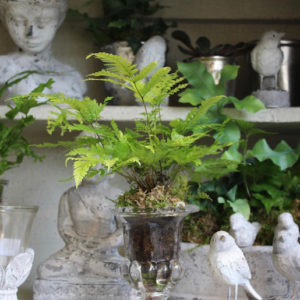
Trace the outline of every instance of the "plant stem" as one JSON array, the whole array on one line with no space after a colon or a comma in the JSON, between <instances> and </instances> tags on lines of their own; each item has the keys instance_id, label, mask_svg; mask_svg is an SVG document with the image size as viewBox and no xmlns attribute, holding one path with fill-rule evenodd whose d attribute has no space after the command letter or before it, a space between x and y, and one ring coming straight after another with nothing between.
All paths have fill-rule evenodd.
<instances>
[{"instance_id":1,"label":"plant stem","mask_svg":"<svg viewBox=\"0 0 300 300\"><path fill-rule=\"evenodd\" d=\"M247 178L247 177L244 171L240 172L242 173L243 183L246 190L247 196L248 194L249 199L251 199L251 193L248 185ZM250 136L246 135L245 142L243 149L243 163L245 166L246 162L246 156L248 145L248 141L249 137Z\"/></svg>"}]
</instances>

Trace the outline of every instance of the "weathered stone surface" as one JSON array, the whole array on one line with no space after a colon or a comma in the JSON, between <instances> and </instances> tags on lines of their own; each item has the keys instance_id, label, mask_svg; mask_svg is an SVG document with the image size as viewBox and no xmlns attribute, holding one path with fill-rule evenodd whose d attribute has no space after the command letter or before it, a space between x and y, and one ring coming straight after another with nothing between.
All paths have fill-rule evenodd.
<instances>
[{"instance_id":1,"label":"weathered stone surface","mask_svg":"<svg viewBox=\"0 0 300 300\"><path fill-rule=\"evenodd\" d=\"M134 294L132 290L129 285L124 281L122 285L119 281L110 280L99 282L96 284L74 284L66 282L60 280L54 281L40 280L36 280L34 286L34 299L37 300L122 300L126 299L131 300L136 299Z\"/></svg>"},{"instance_id":2,"label":"weathered stone surface","mask_svg":"<svg viewBox=\"0 0 300 300\"><path fill-rule=\"evenodd\" d=\"M182 299L189 300L217 300L226 299L227 295L227 286L221 284L213 279L208 264L208 254L209 246L207 245L196 248L196 245L183 243L182 248L181 261L182 259L184 270L184 276L178 283L173 290L170 300L178 300ZM254 288L264 299L268 297L285 295L287 293L288 285L287 281L274 269L271 258L272 252L272 247L268 246L255 246L251 247L245 248L242 249L248 262L252 275L251 283ZM239 290L239 299L248 299L241 287Z\"/></svg>"},{"instance_id":3,"label":"weathered stone surface","mask_svg":"<svg viewBox=\"0 0 300 300\"><path fill-rule=\"evenodd\" d=\"M53 299L58 300L121 299L128 298L132 290L123 277L122 270L124 259L117 250L123 243L122 229L118 228L114 215L114 202L108 199L115 199L128 187L125 180L121 181L119 177L111 175L98 182L90 181L82 183L77 190L74 186L63 194L60 201L58 216L58 231L65 243L65 247L52 255L38 267L38 278L34 285L34 300Z\"/></svg>"},{"instance_id":4,"label":"weathered stone surface","mask_svg":"<svg viewBox=\"0 0 300 300\"><path fill-rule=\"evenodd\" d=\"M53 57L51 49L52 40L65 17L67 8L67 0L53 1L26 1L12 0L8 1L0 0L1 5L0 16L10 35L19 50L9 54L0 56L0 85L2 86L5 82L18 73L30 70L35 72L18 83L8 88L3 98L5 99L10 98L15 95L21 95L29 93L40 84L46 83L51 77L54 81L51 89L46 89L44 93L63 93L70 97L82 98L86 91L86 85L81 74L72 67L58 61ZM39 98L38 101L43 102L44 98Z\"/></svg>"},{"instance_id":5,"label":"weathered stone surface","mask_svg":"<svg viewBox=\"0 0 300 300\"><path fill-rule=\"evenodd\" d=\"M287 91L279 90L258 90L252 93L252 94L263 102L267 108L269 108L290 107L289 97L289 93Z\"/></svg>"}]
</instances>

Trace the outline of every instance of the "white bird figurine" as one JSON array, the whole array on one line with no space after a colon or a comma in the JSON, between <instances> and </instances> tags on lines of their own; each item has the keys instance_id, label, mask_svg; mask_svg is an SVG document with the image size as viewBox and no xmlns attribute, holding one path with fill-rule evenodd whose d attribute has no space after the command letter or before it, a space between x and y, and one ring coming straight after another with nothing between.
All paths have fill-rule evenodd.
<instances>
[{"instance_id":1,"label":"white bird figurine","mask_svg":"<svg viewBox=\"0 0 300 300\"><path fill-rule=\"evenodd\" d=\"M235 213L230 216L230 233L233 237L235 240L236 244L240 247L247 247L252 246L259 231L261 227L261 225L257 222L255 222L251 223L247 221L243 215L239 213Z\"/></svg>"},{"instance_id":2,"label":"white bird figurine","mask_svg":"<svg viewBox=\"0 0 300 300\"><path fill-rule=\"evenodd\" d=\"M260 78L260 89L263 90L263 83L264 77L269 77L273 76L275 81L274 86L275 89L278 89L278 84L277 79L278 73L281 67L283 59L283 53L279 47L280 40L284 35L284 33L280 33L273 31L268 31L263 34L261 39L251 53L251 63L254 70L259 74Z\"/></svg>"},{"instance_id":3,"label":"white bird figurine","mask_svg":"<svg viewBox=\"0 0 300 300\"><path fill-rule=\"evenodd\" d=\"M213 276L219 281L228 285L228 295L227 299L230 299L231 295L231 287L235 285L235 300L237 300L238 290L238 286L241 285L245 289L246 293L250 294L253 298L259 300L263 298L253 289L250 283L251 273L247 262L242 251L236 244L232 236L230 236L227 232L223 231L217 231L212 237L210 244L210 248L208 256L210 266Z\"/></svg>"},{"instance_id":4,"label":"white bird figurine","mask_svg":"<svg viewBox=\"0 0 300 300\"><path fill-rule=\"evenodd\" d=\"M146 77L150 78L153 73L157 70L161 68L165 65L165 58L166 54L167 46L165 39L162 37L157 35L152 37L144 43L142 47L139 49L135 57L135 65L136 63L138 69L140 70L152 62L157 62L156 68L152 71L153 72Z\"/></svg>"},{"instance_id":5,"label":"white bird figurine","mask_svg":"<svg viewBox=\"0 0 300 300\"><path fill-rule=\"evenodd\" d=\"M288 212L284 212L278 216L278 223L275 229L274 236L275 234L275 238L281 231L285 231L292 237L296 240L298 240L299 236L299 227L294 221L293 216L289 213Z\"/></svg>"},{"instance_id":6,"label":"white bird figurine","mask_svg":"<svg viewBox=\"0 0 300 300\"><path fill-rule=\"evenodd\" d=\"M272 261L274 266L279 273L290 281L294 284L293 294L292 295L292 299L294 299L296 291L297 284L300 280L300 245L298 241L294 237L290 235L288 231L283 230L278 232L273 241L273 246ZM290 295L290 287L288 293Z\"/></svg>"}]
</instances>

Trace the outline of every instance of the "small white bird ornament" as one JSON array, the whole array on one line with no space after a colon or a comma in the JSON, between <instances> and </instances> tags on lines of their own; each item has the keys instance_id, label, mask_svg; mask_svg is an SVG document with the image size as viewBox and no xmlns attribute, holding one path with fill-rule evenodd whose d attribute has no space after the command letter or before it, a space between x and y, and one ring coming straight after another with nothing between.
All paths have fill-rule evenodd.
<instances>
[{"instance_id":1,"label":"small white bird ornament","mask_svg":"<svg viewBox=\"0 0 300 300\"><path fill-rule=\"evenodd\" d=\"M284 212L278 216L278 223L275 229L274 236L276 237L281 231L285 231L292 237L296 240L298 240L299 236L299 227L294 221L293 217L290 213L286 212Z\"/></svg>"},{"instance_id":2,"label":"small white bird ornament","mask_svg":"<svg viewBox=\"0 0 300 300\"><path fill-rule=\"evenodd\" d=\"M297 284L300 280L300 245L297 239L290 235L288 231L283 230L278 232L273 241L273 246L272 261L274 266L279 273L293 283L294 287L292 295L292 299L295 299L295 296ZM288 293L290 295L290 288Z\"/></svg>"},{"instance_id":3,"label":"small white bird ornament","mask_svg":"<svg viewBox=\"0 0 300 300\"><path fill-rule=\"evenodd\" d=\"M279 47L280 43L280 39L284 36L284 33L280 33L273 31L268 31L263 34L261 39L251 53L251 63L254 70L259 74L260 78L260 89L262 90L264 89L263 84L264 77L274 77L274 88L278 90L278 83L277 79L278 73L281 67L283 59L283 53Z\"/></svg>"},{"instance_id":4,"label":"small white bird ornament","mask_svg":"<svg viewBox=\"0 0 300 300\"><path fill-rule=\"evenodd\" d=\"M259 231L261 227L261 225L257 222L255 222L251 223L247 221L243 215L239 213L235 213L230 216L230 233L233 237L235 240L236 244L240 247L247 247L252 246Z\"/></svg>"},{"instance_id":5,"label":"small white bird ornament","mask_svg":"<svg viewBox=\"0 0 300 300\"><path fill-rule=\"evenodd\" d=\"M230 236L227 232L223 231L218 231L211 238L209 254L208 255L209 263L213 276L219 281L228 285L228 294L227 299L229 300L231 296L231 287L234 286L235 288L235 300L237 300L238 292L238 286L240 285L245 289L246 293L250 294L253 298L259 300L263 298L253 289L250 283L251 273L247 262L242 251L236 244L232 236Z\"/></svg>"},{"instance_id":6,"label":"small white bird ornament","mask_svg":"<svg viewBox=\"0 0 300 300\"><path fill-rule=\"evenodd\" d=\"M138 69L140 70L145 67L150 63L153 62L157 62L157 66L155 68L152 72L152 73L147 76L147 79L150 78L153 73L157 70L161 68L165 65L165 58L166 54L167 46L165 39L162 37L157 35L152 37L143 44L143 45L138 51L135 57L135 62L137 66Z\"/></svg>"}]
</instances>

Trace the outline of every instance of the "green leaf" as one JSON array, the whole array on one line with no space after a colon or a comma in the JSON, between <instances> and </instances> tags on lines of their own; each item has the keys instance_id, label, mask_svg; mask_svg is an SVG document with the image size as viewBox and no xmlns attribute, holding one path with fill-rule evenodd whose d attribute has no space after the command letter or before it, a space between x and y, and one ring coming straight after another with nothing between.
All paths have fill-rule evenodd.
<instances>
[{"instance_id":1,"label":"green leaf","mask_svg":"<svg viewBox=\"0 0 300 300\"><path fill-rule=\"evenodd\" d=\"M236 109L240 110L244 110L250 113L255 113L263 109L265 109L265 106L263 102L257 98L251 95L246 97L242 100L240 100L234 97L228 97L228 100L232 103L233 103Z\"/></svg>"},{"instance_id":2,"label":"green leaf","mask_svg":"<svg viewBox=\"0 0 300 300\"><path fill-rule=\"evenodd\" d=\"M205 65L198 61L196 62L187 63L179 62L177 63L178 69L184 76L188 81L190 85L191 85L196 88L203 88L203 86L206 86L211 87L215 84L213 78L206 68Z\"/></svg>"},{"instance_id":3,"label":"green leaf","mask_svg":"<svg viewBox=\"0 0 300 300\"><path fill-rule=\"evenodd\" d=\"M239 127L235 122L229 122L221 129L223 130L217 131L217 132L214 136L214 138L216 138L220 144L225 144L239 142L241 135Z\"/></svg>"},{"instance_id":4,"label":"green leaf","mask_svg":"<svg viewBox=\"0 0 300 300\"><path fill-rule=\"evenodd\" d=\"M260 161L263 161L269 159L282 170L284 170L294 165L299 158L299 154L288 145L285 141L281 141L275 148L276 149L272 150L265 139L260 139L255 145L252 150L248 150L247 157L252 156L256 158Z\"/></svg>"},{"instance_id":5,"label":"green leaf","mask_svg":"<svg viewBox=\"0 0 300 300\"><path fill-rule=\"evenodd\" d=\"M235 145L230 146L228 150L224 152L222 156L220 157L223 159L231 161L238 163L241 163L243 161L243 157L241 153L238 150L238 146L237 144Z\"/></svg>"},{"instance_id":6,"label":"green leaf","mask_svg":"<svg viewBox=\"0 0 300 300\"><path fill-rule=\"evenodd\" d=\"M221 76L220 79L219 86L225 87L227 81L233 80L237 78L239 67L238 65L230 65L228 64L224 66L221 72Z\"/></svg>"},{"instance_id":7,"label":"green leaf","mask_svg":"<svg viewBox=\"0 0 300 300\"><path fill-rule=\"evenodd\" d=\"M236 185L234 185L226 194L226 195L232 202L236 201L236 195L238 186Z\"/></svg>"},{"instance_id":8,"label":"green leaf","mask_svg":"<svg viewBox=\"0 0 300 300\"><path fill-rule=\"evenodd\" d=\"M238 199L234 201L229 201L229 204L235 213L239 213L243 215L244 216L246 220L248 220L250 216L250 207L248 201L245 199Z\"/></svg>"}]
</instances>

